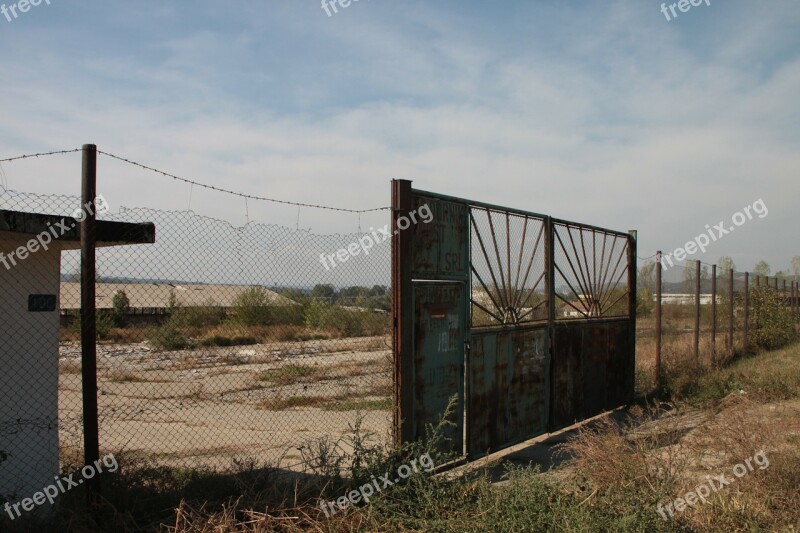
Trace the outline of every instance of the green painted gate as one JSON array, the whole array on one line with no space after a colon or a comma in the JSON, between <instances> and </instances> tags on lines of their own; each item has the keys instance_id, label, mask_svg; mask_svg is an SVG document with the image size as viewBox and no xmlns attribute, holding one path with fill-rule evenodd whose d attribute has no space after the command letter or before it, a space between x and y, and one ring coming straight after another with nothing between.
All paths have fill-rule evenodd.
<instances>
[{"instance_id":1,"label":"green painted gate","mask_svg":"<svg viewBox=\"0 0 800 533\"><path fill-rule=\"evenodd\" d=\"M425 438L428 426L436 425L453 399L445 448L460 458L473 459L623 404L632 398L635 321L635 236L559 220L546 216L412 189L409 181L393 181L393 242L392 257L395 378L395 430L399 443Z\"/></svg>"}]
</instances>

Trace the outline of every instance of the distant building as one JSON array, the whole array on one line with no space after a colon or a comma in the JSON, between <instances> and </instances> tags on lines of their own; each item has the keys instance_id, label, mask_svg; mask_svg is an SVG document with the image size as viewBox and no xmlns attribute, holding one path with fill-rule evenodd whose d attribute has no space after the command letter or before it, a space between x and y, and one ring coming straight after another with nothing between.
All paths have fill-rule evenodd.
<instances>
[{"instance_id":1,"label":"distant building","mask_svg":"<svg viewBox=\"0 0 800 533\"><path fill-rule=\"evenodd\" d=\"M686 294L662 294L662 304L683 305L695 305L695 294L688 293ZM713 299L710 293L700 294L700 305L710 305ZM717 296L717 304L722 303L719 293ZM653 301L657 303L657 295L653 295Z\"/></svg>"}]
</instances>

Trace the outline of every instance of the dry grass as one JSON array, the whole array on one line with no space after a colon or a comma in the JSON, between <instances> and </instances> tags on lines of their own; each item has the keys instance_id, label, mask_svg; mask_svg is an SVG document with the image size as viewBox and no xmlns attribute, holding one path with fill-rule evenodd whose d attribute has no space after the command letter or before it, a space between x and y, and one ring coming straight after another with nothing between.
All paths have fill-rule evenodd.
<instances>
[{"instance_id":1,"label":"dry grass","mask_svg":"<svg viewBox=\"0 0 800 533\"><path fill-rule=\"evenodd\" d=\"M260 373L255 377L256 381L266 381L282 386L313 381L321 372L321 368L317 366L311 366L292 364L288 364Z\"/></svg>"}]
</instances>

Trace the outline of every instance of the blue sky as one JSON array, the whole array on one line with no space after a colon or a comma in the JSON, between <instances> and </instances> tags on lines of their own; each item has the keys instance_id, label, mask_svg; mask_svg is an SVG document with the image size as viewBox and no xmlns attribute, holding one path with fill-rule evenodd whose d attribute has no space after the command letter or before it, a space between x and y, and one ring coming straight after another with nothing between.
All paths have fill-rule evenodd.
<instances>
[{"instance_id":1,"label":"blue sky","mask_svg":"<svg viewBox=\"0 0 800 533\"><path fill-rule=\"evenodd\" d=\"M34 151L78 147L84 143L205 183L274 198L355 208L388 206L391 178L413 179L416 187L619 229L639 229L641 256L676 248L760 198L770 208L768 217L750 221L697 257L710 262L729 254L742 269L763 258L776 270L788 267L791 256L800 255L797 234L800 158L800 4L795 0L711 0L667 22L657 1L520 2L358 0L329 18L316 0L126 2L50 0L9 21L0 15L0 102L0 158ZM111 205L188 209L188 187L108 159L100 159L100 189ZM10 188L23 191L77 193L80 161L76 154L2 165ZM191 209L241 225L246 219L242 200L194 189ZM300 225L318 233L356 231L356 217L302 209ZM297 209L262 203L248 206L250 219L295 227ZM385 213L361 221L363 226L384 224Z\"/></svg>"}]
</instances>

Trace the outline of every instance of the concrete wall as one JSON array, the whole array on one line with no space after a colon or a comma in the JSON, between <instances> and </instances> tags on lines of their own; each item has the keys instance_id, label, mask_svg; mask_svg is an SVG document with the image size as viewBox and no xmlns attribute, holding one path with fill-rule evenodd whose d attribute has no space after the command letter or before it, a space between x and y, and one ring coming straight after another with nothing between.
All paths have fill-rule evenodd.
<instances>
[{"instance_id":1,"label":"concrete wall","mask_svg":"<svg viewBox=\"0 0 800 533\"><path fill-rule=\"evenodd\" d=\"M59 470L58 413L58 345L59 321L58 304L55 312L28 312L28 295L33 294L59 294L60 250L49 249L32 254L9 270L0 262L0 448L12 456L4 463L0 464L0 495L25 498L51 484ZM3 232L0 236L0 252L8 253L13 249L25 243L30 237L18 238Z\"/></svg>"}]
</instances>

